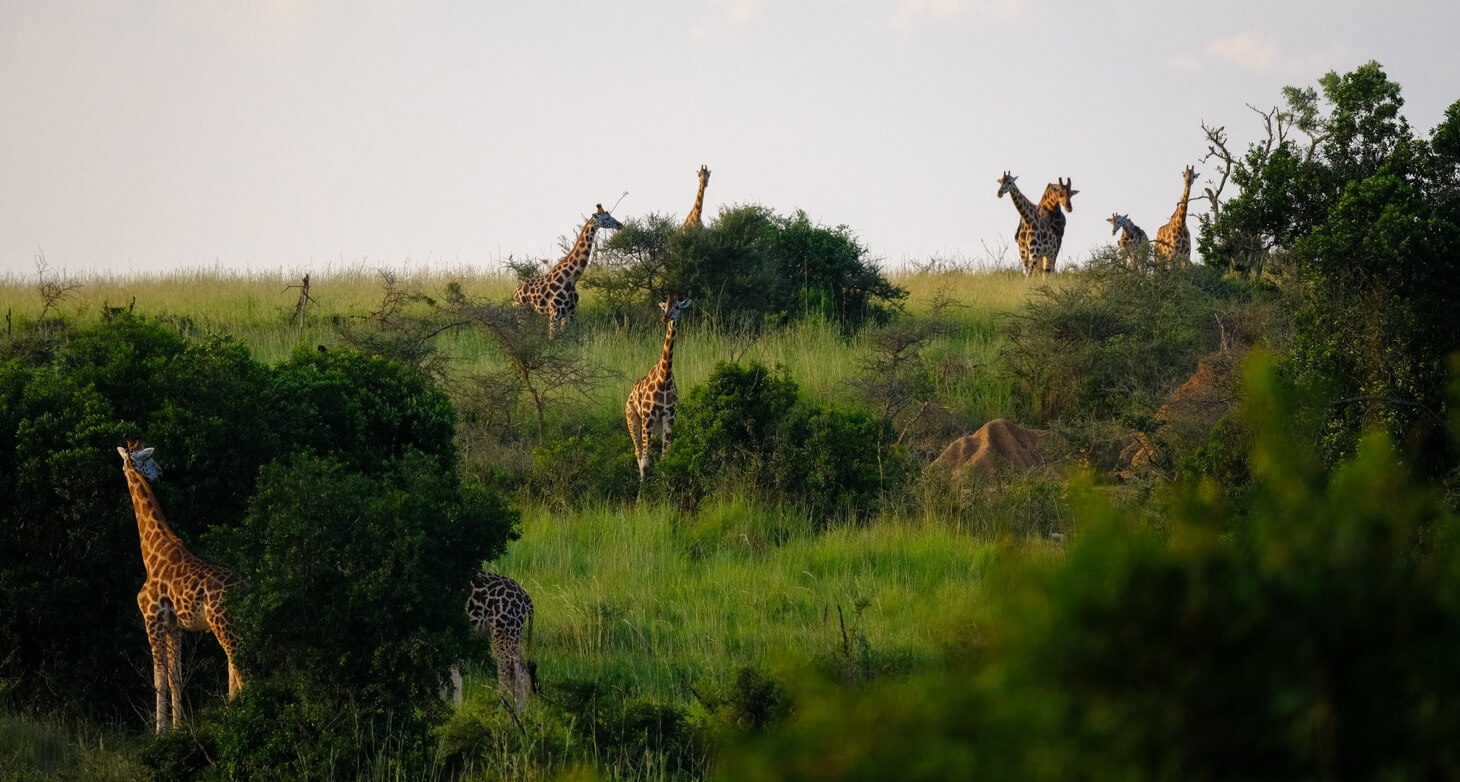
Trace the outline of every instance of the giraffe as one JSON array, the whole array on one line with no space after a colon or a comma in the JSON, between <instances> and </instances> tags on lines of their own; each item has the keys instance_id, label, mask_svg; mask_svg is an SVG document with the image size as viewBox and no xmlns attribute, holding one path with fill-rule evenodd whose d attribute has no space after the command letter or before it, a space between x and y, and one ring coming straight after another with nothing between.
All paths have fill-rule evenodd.
<instances>
[{"instance_id":1,"label":"giraffe","mask_svg":"<svg viewBox=\"0 0 1460 782\"><path fill-rule=\"evenodd\" d=\"M596 212L588 218L571 250L556 264L544 274L532 277L519 283L513 295L513 306L520 308L525 304L535 311L549 316L548 335L551 339L572 320L579 297L576 288L576 282L588 265L596 232L601 228L617 229L623 226L598 204Z\"/></svg>"},{"instance_id":2,"label":"giraffe","mask_svg":"<svg viewBox=\"0 0 1460 782\"><path fill-rule=\"evenodd\" d=\"M702 227L701 215L703 204L704 195L711 173L707 166L702 165L698 171L699 186L696 198L692 208L681 227L680 231Z\"/></svg>"},{"instance_id":3,"label":"giraffe","mask_svg":"<svg viewBox=\"0 0 1460 782\"><path fill-rule=\"evenodd\" d=\"M118 447L136 516L147 577L137 597L152 653L155 696L156 733L161 734L176 724L182 713L180 656L183 631L212 631L228 658L228 697L234 698L244 685L233 658L239 642L229 622L224 603L225 592L244 582L240 576L222 567L208 565L189 551L169 527L149 483L160 473L151 458L154 448L142 448L137 441L128 440L126 447Z\"/></svg>"},{"instance_id":4,"label":"giraffe","mask_svg":"<svg viewBox=\"0 0 1460 782\"><path fill-rule=\"evenodd\" d=\"M650 372L635 383L626 403L625 413L630 435L633 442L642 482L648 464L650 439L653 434L659 433L661 442L661 456L668 451L678 395L672 372L673 346L677 322L681 313L692 304L690 299L680 300L673 295L660 305L664 313L662 320L667 325L663 351L660 360Z\"/></svg>"},{"instance_id":5,"label":"giraffe","mask_svg":"<svg viewBox=\"0 0 1460 782\"><path fill-rule=\"evenodd\" d=\"M1112 223L1112 235L1118 232L1122 233L1117 243L1127 262L1134 265L1136 257L1137 248L1149 242L1148 235L1131 221L1128 216L1114 212L1108 222Z\"/></svg>"},{"instance_id":6,"label":"giraffe","mask_svg":"<svg viewBox=\"0 0 1460 782\"><path fill-rule=\"evenodd\" d=\"M1189 263L1191 248L1191 236L1186 224L1190 189L1197 176L1192 166L1187 166L1182 174L1183 182L1183 193L1170 220L1158 230L1153 246L1155 258L1159 263L1170 269L1175 263Z\"/></svg>"},{"instance_id":7,"label":"giraffe","mask_svg":"<svg viewBox=\"0 0 1460 782\"><path fill-rule=\"evenodd\" d=\"M539 692L535 662L525 659L523 627L526 627L526 643L530 643L534 616L532 600L526 591L512 578L479 568L471 580L472 590L465 607L475 633L489 632L498 675L499 691L505 699L510 697L516 711L520 712L525 706L529 690L534 693ZM460 706L462 697L459 668L452 669L456 705Z\"/></svg>"},{"instance_id":8,"label":"giraffe","mask_svg":"<svg viewBox=\"0 0 1460 782\"><path fill-rule=\"evenodd\" d=\"M1072 213L1071 198L1080 191L1071 189L1072 180L1060 180L1047 186L1039 204L1033 204L1018 189L1015 183L1016 178L1006 171L999 181L998 197L1009 194L1020 216L1020 222L1016 229L1016 241L1026 277L1035 273L1052 274L1062 242L1066 219L1060 208Z\"/></svg>"}]
</instances>

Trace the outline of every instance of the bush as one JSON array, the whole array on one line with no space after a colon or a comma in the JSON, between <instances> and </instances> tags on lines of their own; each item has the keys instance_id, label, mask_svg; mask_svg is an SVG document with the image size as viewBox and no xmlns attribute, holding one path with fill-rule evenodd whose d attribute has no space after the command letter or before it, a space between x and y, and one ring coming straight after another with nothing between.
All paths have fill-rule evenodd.
<instances>
[{"instance_id":1,"label":"bush","mask_svg":"<svg viewBox=\"0 0 1460 782\"><path fill-rule=\"evenodd\" d=\"M744 206L725 210L702 230L682 232L666 217L654 215L642 221L630 221L604 244L602 262L584 281L585 286L603 288L611 306L624 313L633 308L651 308L671 293L694 299L698 308L723 325L754 325L820 315L834 320L850 330L869 320L884 319L889 304L906 297L907 292L886 280L847 227L828 228L814 225L803 211L784 218L761 206Z\"/></svg>"},{"instance_id":2,"label":"bush","mask_svg":"<svg viewBox=\"0 0 1460 782\"><path fill-rule=\"evenodd\" d=\"M234 566L251 584L231 599L242 644L239 660L246 679L270 678L293 690L303 703L348 704L368 721L394 712L396 721L409 722L412 715L429 714L438 704L438 689L449 666L461 656L468 635L463 607L470 576L482 561L501 554L516 519L491 495L459 484L437 459L410 449L383 457L381 466L371 473L357 472L338 459L300 455L264 468L257 495L241 528L216 535L218 544L227 543Z\"/></svg>"},{"instance_id":3,"label":"bush","mask_svg":"<svg viewBox=\"0 0 1460 782\"><path fill-rule=\"evenodd\" d=\"M1273 382L1269 363L1258 362L1249 387L1249 412L1259 424L1251 455L1254 483L1249 517L1241 528L1229 525L1225 498L1207 486L1179 492L1171 505L1170 540L1131 525L1123 512L1100 501L1086 485L1078 514L1078 531L1063 558L1007 556L992 615L979 627L980 646L950 660L947 670L858 692L798 698L799 719L731 754L721 771L730 778L830 778L1169 779L1451 778L1460 773L1454 736L1460 733L1460 671L1453 663L1460 623L1460 522L1430 487L1417 483L1382 435L1368 437L1356 458L1326 473L1307 444L1317 433L1298 424L1296 397Z\"/></svg>"},{"instance_id":4,"label":"bush","mask_svg":"<svg viewBox=\"0 0 1460 782\"><path fill-rule=\"evenodd\" d=\"M1146 429L1166 395L1196 369L1198 358L1221 347L1222 325L1218 316L1250 300L1251 290L1209 267L1193 266L1156 273L1126 265L1117 253L1097 254L1083 270L1062 275L1064 283L1057 288L1044 287L1000 324L1005 343L999 354L999 370L1009 377L1030 421L1042 422L1066 417L1104 419L1118 418L1136 429Z\"/></svg>"},{"instance_id":5,"label":"bush","mask_svg":"<svg viewBox=\"0 0 1460 782\"><path fill-rule=\"evenodd\" d=\"M555 439L534 449L532 470L528 483L531 492L545 502L564 507L580 507L584 504L605 501L621 501L634 497L639 487L637 467L632 451L623 447L623 437L615 431L614 435L582 433Z\"/></svg>"},{"instance_id":6,"label":"bush","mask_svg":"<svg viewBox=\"0 0 1460 782\"><path fill-rule=\"evenodd\" d=\"M913 470L906 454L882 444L878 424L865 414L824 408L802 399L794 381L755 362L747 366L721 362L706 383L692 389L680 404L674 448L656 464L662 485L692 504L714 491L758 495L768 500L801 504L817 516L830 517L871 514L887 494L899 491Z\"/></svg>"},{"instance_id":7,"label":"bush","mask_svg":"<svg viewBox=\"0 0 1460 782\"><path fill-rule=\"evenodd\" d=\"M140 583L139 550L135 519L114 448L126 437L142 436L155 447L166 474L155 490L175 532L201 555L197 536L215 524L235 523L242 517L257 469L275 443L268 393L268 371L232 340L213 339L191 344L156 323L125 315L83 330L59 350L53 364L28 369L13 361L0 368L0 443L0 519L8 540L0 559L0 634L16 641L0 660L0 675L18 682L6 695L12 702L109 717L132 714L132 703L148 702L150 658L133 596ZM222 655L205 645L205 655Z\"/></svg>"}]
</instances>

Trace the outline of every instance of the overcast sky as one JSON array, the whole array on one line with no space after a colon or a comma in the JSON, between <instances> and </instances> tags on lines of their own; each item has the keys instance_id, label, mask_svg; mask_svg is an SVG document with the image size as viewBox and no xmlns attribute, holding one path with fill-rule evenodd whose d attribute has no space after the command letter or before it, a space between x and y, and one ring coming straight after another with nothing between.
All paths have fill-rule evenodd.
<instances>
[{"instance_id":1,"label":"overcast sky","mask_svg":"<svg viewBox=\"0 0 1460 782\"><path fill-rule=\"evenodd\" d=\"M1110 212L1125 212L1151 234L1171 216L1188 163L1207 179L1201 121L1228 126L1236 150L1258 135L1258 119L1244 105L1272 106L1284 85L1311 86L1327 70L1346 72L1373 58L1402 86L1409 122L1426 135L1460 93L1460 3L1431 0L1238 0L1224 3L977 0L748 0L612 3L209 0L92 2L0 0L0 274L33 274L36 255L69 272L147 273L216 265L252 271L322 269L332 264L499 266L507 258L559 257L558 237L574 233L599 201L624 220L656 211L682 218L691 206L701 163L712 168L705 216L731 204L760 203L785 214L802 208L818 223L847 226L889 266L936 256L975 258L1011 242L1017 215L994 181L1007 168L1034 198L1056 177L1071 177L1077 190L1060 263L1076 260L1110 239Z\"/></svg>"}]
</instances>

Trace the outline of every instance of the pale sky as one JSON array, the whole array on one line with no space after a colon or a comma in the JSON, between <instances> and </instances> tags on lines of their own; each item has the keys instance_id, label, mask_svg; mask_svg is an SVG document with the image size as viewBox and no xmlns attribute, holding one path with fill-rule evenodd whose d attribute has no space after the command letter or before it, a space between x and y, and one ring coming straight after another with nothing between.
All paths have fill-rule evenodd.
<instances>
[{"instance_id":1,"label":"pale sky","mask_svg":"<svg viewBox=\"0 0 1460 782\"><path fill-rule=\"evenodd\" d=\"M1431 0L1238 0L1223 3L982 0L747 0L612 3L252 0L0 1L0 275L31 275L41 252L54 270L132 274L216 266L257 271L424 264L498 268L506 258L552 258L600 201L622 221L655 212L684 217L692 203L700 164L711 167L706 216L728 205L759 203L785 214L802 208L819 224L846 225L888 267L936 256L974 259L1011 242L1018 216L1009 200L996 198L996 178L1009 169L1032 199L1057 177L1071 177L1077 190L1060 264L1076 261L1111 239L1107 217L1120 210L1151 234L1171 216L1188 163L1209 179L1200 122L1227 125L1236 151L1258 136L1258 119L1244 105L1272 106L1284 85L1313 86L1320 74L1378 60L1403 89L1410 124L1426 135L1460 93L1460 3Z\"/></svg>"}]
</instances>

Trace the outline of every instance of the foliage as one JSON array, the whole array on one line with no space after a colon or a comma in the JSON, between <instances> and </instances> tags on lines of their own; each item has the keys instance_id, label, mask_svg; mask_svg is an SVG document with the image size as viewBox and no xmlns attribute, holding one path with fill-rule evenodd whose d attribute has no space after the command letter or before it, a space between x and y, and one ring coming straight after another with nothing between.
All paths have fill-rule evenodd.
<instances>
[{"instance_id":1,"label":"foliage","mask_svg":"<svg viewBox=\"0 0 1460 782\"><path fill-rule=\"evenodd\" d=\"M721 362L705 384L692 389L680 404L673 449L656 464L666 487L692 501L719 490L759 493L764 499L802 504L815 515L837 517L871 513L887 493L900 490L912 470L905 454L881 441L879 424L864 413L825 408L801 397L795 381L754 361L747 366Z\"/></svg>"},{"instance_id":2,"label":"foliage","mask_svg":"<svg viewBox=\"0 0 1460 782\"><path fill-rule=\"evenodd\" d=\"M906 291L890 283L867 257L867 251L845 226L830 228L814 225L803 211L783 217L762 206L744 206L726 210L702 229L682 232L666 217L653 215L641 221L630 221L604 244L601 266L585 277L584 286L604 289L610 304L623 310L652 307L670 293L690 298L716 323L753 325L816 315L831 318L848 329L887 317L887 305L906 297Z\"/></svg>"},{"instance_id":3,"label":"foliage","mask_svg":"<svg viewBox=\"0 0 1460 782\"><path fill-rule=\"evenodd\" d=\"M1194 371L1199 358L1222 347L1222 316L1252 299L1252 289L1225 278L1214 267L1192 266L1154 273L1126 265L1116 252L1095 256L1082 270L1066 273L1063 286L1041 288L1018 310L1006 317L1000 328L1005 338L997 366L1012 382L1030 420L1040 422L1065 417L1120 420L1136 428L1146 428L1167 394Z\"/></svg>"},{"instance_id":4,"label":"foliage","mask_svg":"<svg viewBox=\"0 0 1460 782\"><path fill-rule=\"evenodd\" d=\"M580 507L585 504L607 501L622 501L633 497L638 489L639 481L632 449L626 449L616 420L610 434L602 427L559 438L534 449L532 471L528 480L529 490L543 502L560 507Z\"/></svg>"},{"instance_id":5,"label":"foliage","mask_svg":"<svg viewBox=\"0 0 1460 782\"><path fill-rule=\"evenodd\" d=\"M340 458L356 469L372 470L409 447L439 460L448 468L454 466L454 412L449 398L419 373L396 362L348 351L319 352L301 345L275 369L271 393L275 402L286 453L299 450Z\"/></svg>"},{"instance_id":6,"label":"foliage","mask_svg":"<svg viewBox=\"0 0 1460 782\"><path fill-rule=\"evenodd\" d=\"M345 712L371 725L384 718L407 727L439 708L438 689L451 663L460 658L468 633L462 606L471 572L503 550L515 519L492 495L460 485L438 459L408 448L385 457L372 472L359 472L340 459L300 455L264 468L258 491L242 528L217 535L250 585L230 599L242 639L241 668L252 681L267 679L292 693L278 702L324 713ZM262 698L250 706L269 710L272 701ZM270 713L269 720L286 721L289 713Z\"/></svg>"},{"instance_id":7,"label":"foliage","mask_svg":"<svg viewBox=\"0 0 1460 782\"><path fill-rule=\"evenodd\" d=\"M155 448L164 476L153 486L173 528L199 556L250 575L259 595L292 612L288 620L257 632L297 635L318 645L341 640L319 632L322 609L360 609L401 647L351 627L347 636L371 645L289 657L291 665L251 657L250 681L262 670L290 671L315 662L338 677L320 684L337 695L347 689L340 680L368 675L380 689L348 693L356 705L429 689L417 676L423 665L440 674L464 630L461 595L471 569L503 548L513 518L493 496L458 483L454 470L453 415L449 400L417 373L392 362L343 351L300 350L275 369L259 364L236 340L214 337L190 340L156 322L125 312L76 332L50 363L30 368L15 360L0 365L0 503L7 545L0 549L0 635L11 641L0 655L0 691L9 705L112 718L150 708L149 652L132 596L141 580L134 515L114 448L129 436ZM289 591L322 567L338 582L350 571L376 575L343 598L330 592L328 579ZM223 665L200 665L195 690L222 693ZM270 556L279 557L296 581L257 571ZM221 663L220 650L208 638L185 649ZM262 473L269 486L257 494L260 467L275 462ZM364 655L356 667L340 664L351 653ZM325 497L301 516L288 514ZM281 555L269 546L299 544ZM159 757L178 757L162 747Z\"/></svg>"},{"instance_id":8,"label":"foliage","mask_svg":"<svg viewBox=\"0 0 1460 782\"><path fill-rule=\"evenodd\" d=\"M1067 558L1006 567L993 615L982 623L983 644L950 659L947 670L854 692L798 698L800 716L785 729L732 753L721 772L733 778L841 779L1066 778L1181 779L1264 778L1447 778L1460 772L1453 736L1460 730L1460 675L1451 661L1460 630L1460 520L1413 478L1381 434L1367 438L1356 457L1328 473L1307 449L1292 446L1316 433L1299 425L1297 399L1275 381L1270 361L1258 361L1249 388L1250 415L1260 423L1251 458L1256 482L1247 526L1230 528L1223 494L1206 485L1179 493L1172 507L1170 540L1131 527L1123 514L1086 491Z\"/></svg>"},{"instance_id":9,"label":"foliage","mask_svg":"<svg viewBox=\"0 0 1460 782\"><path fill-rule=\"evenodd\" d=\"M0 669L18 682L6 695L22 703L50 702L58 710L115 715L132 711L127 704L145 692L148 651L132 597L139 581L137 528L115 450L125 436L145 436L167 472L155 489L175 531L188 542L213 525L240 520L259 464L277 442L268 404L268 373L239 345L223 338L191 343L153 323L126 315L79 331L49 365L28 369L13 361L0 370L0 439L11 444L0 453L0 511L8 543L0 557L0 633L17 641L0 662Z\"/></svg>"},{"instance_id":10,"label":"foliage","mask_svg":"<svg viewBox=\"0 0 1460 782\"><path fill-rule=\"evenodd\" d=\"M1237 257L1265 253L1287 259L1305 294L1296 322L1292 369L1326 382L1333 416L1324 445L1332 459L1353 453L1364 425L1381 421L1396 438L1421 442L1421 459L1436 471L1453 465L1454 459L1434 422L1444 405L1445 358L1460 347L1460 325L1452 318L1435 318L1460 296L1460 216L1460 101L1451 106L1428 140L1414 136L1401 113L1403 102L1399 85L1389 80L1379 63L1370 62L1347 74L1328 73L1319 80L1319 90L1286 88L1287 110L1268 115L1268 141L1252 145L1244 158L1232 161L1232 178L1242 188L1201 231L1202 253L1211 261L1225 265ZM1292 130L1308 137L1305 146Z\"/></svg>"}]
</instances>

